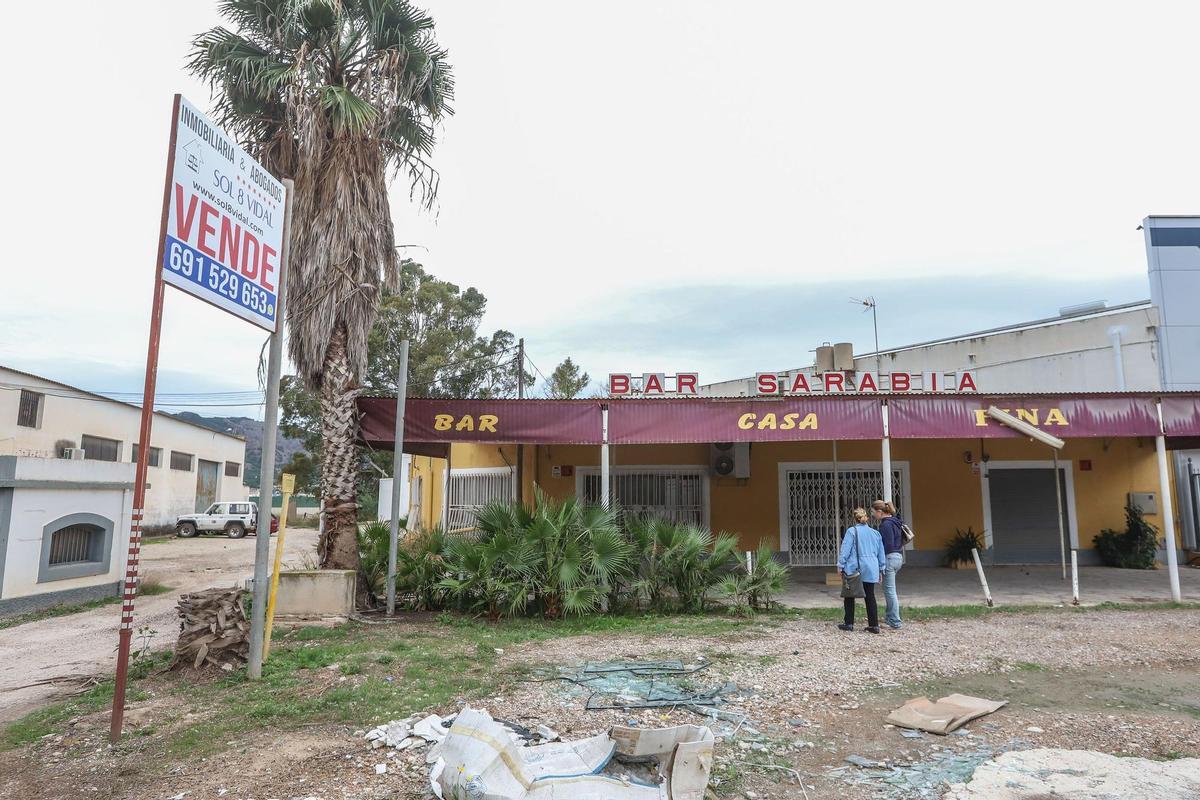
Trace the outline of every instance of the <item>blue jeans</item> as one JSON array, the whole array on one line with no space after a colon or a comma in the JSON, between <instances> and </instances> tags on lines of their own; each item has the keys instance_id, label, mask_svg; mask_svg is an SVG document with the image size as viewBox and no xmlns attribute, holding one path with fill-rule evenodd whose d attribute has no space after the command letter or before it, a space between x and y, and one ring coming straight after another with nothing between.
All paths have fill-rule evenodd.
<instances>
[{"instance_id":1,"label":"blue jeans","mask_svg":"<svg viewBox=\"0 0 1200 800\"><path fill-rule=\"evenodd\" d=\"M894 628L901 627L900 607L896 589L896 575L903 566L904 558L901 552L886 554L886 569L882 580L885 602L885 620L888 625Z\"/></svg>"}]
</instances>

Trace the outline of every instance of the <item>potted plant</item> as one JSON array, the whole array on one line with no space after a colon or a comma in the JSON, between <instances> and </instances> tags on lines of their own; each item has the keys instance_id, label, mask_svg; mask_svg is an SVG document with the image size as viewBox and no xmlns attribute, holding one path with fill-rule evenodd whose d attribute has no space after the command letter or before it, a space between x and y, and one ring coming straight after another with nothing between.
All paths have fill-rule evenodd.
<instances>
[{"instance_id":1,"label":"potted plant","mask_svg":"<svg viewBox=\"0 0 1200 800\"><path fill-rule=\"evenodd\" d=\"M955 534L947 544L943 560L945 566L958 569L973 568L974 564L972 553L973 549L982 551L986 547L979 533L974 532L972 527L968 527L965 531L956 528Z\"/></svg>"}]
</instances>

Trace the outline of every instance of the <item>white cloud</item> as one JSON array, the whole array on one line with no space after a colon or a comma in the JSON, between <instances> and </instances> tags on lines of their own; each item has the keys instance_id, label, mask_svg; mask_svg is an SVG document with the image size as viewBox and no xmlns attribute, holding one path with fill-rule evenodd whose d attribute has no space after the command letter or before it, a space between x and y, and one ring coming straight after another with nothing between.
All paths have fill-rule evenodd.
<instances>
[{"instance_id":1,"label":"white cloud","mask_svg":"<svg viewBox=\"0 0 1200 800\"><path fill-rule=\"evenodd\" d=\"M444 179L437 217L410 207L404 185L392 191L398 241L424 245L412 253L436 275L481 289L490 299L489 326L531 332L529 349L544 370L567 354L550 343L569 340L581 313L609 309L612 329L654 312L622 301L649 290L693 285L785 287L844 280L849 294L897 277L1019 275L1081 281L1136 278L1146 267L1138 223L1145 214L1192 212L1200 162L1190 156L1199 113L1191 99L1194 39L1200 8L1187 3L1146 3L1137 9L1081 3L1009 3L1001 8L949 2L841 4L718 3L703 0L595 5L552 2L463 3L429 2L457 71L458 99L435 159ZM77 0L57 7L52 59L45 35L11 36L2 57L9 74L38 74L8 85L10 116L0 135L6 158L4 293L0 294L0 360L49 361L66 355L127 368L142 364L171 93L179 90L204 107L208 92L182 71L189 38L218 20L213 3L134 3L112 10ZM247 324L169 290L162 365L234 389L254 388L261 335ZM13 30L45 31L45 10L29 5L11 8ZM735 334L710 355L714 364L762 346ZM1041 314L1020 294L996 312L1014 321Z\"/></svg>"}]
</instances>

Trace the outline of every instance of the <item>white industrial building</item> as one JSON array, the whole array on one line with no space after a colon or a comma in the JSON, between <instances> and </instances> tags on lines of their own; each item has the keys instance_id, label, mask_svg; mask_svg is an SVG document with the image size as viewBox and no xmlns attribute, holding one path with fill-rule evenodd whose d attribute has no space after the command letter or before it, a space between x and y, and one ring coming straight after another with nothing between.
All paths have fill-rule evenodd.
<instances>
[{"instance_id":1,"label":"white industrial building","mask_svg":"<svg viewBox=\"0 0 1200 800\"><path fill-rule=\"evenodd\" d=\"M1152 216L1142 221L1147 251L1150 299L1111 307L1099 301L1061 309L1058 316L852 356L852 363L792 365L775 376L811 375L830 368L880 376L878 389L887 391L887 375L900 372L918 377L931 373L942 375L969 373L980 393L1115 391L1194 391L1200 388L1200 245L1200 217ZM1200 529L1200 450L1173 452L1177 506L1183 543L1197 549ZM700 386L698 394L712 396L752 396L758 393L758 375ZM922 385L912 385L913 391L929 388Z\"/></svg>"},{"instance_id":2,"label":"white industrial building","mask_svg":"<svg viewBox=\"0 0 1200 800\"><path fill-rule=\"evenodd\" d=\"M74 458L93 461L136 463L141 411L138 406L118 401L36 375L0 366L0 454L49 459ZM246 500L248 492L242 481L245 464L245 438L229 433L223 433L156 411L153 422L145 512L145 525L171 524L179 514L201 511L217 500Z\"/></svg>"},{"instance_id":3,"label":"white industrial building","mask_svg":"<svg viewBox=\"0 0 1200 800\"><path fill-rule=\"evenodd\" d=\"M116 593L123 573L130 528L141 410L137 407L15 369L0 366L0 613L11 613L66 602L79 602ZM246 440L161 413L154 414L145 508L145 526L172 524L178 515L203 510L217 500L245 500L248 493L242 482Z\"/></svg>"}]
</instances>

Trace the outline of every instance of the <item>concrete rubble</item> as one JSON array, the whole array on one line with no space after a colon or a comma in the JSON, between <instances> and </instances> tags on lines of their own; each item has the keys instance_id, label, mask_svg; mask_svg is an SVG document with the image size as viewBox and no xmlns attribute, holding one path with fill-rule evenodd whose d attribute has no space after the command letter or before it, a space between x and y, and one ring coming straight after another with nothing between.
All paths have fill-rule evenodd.
<instances>
[{"instance_id":1,"label":"concrete rubble","mask_svg":"<svg viewBox=\"0 0 1200 800\"><path fill-rule=\"evenodd\" d=\"M1200 759L1190 758L1171 761L1154 761L1140 758L1120 757L1093 751L1041 748L1031 750L1008 752L979 766L968 781L956 783L942 796L943 800L1034 800L1051 797L1061 800L1127 800L1131 798L1171 798L1175 800L1197 800L1200 796Z\"/></svg>"},{"instance_id":2,"label":"concrete rubble","mask_svg":"<svg viewBox=\"0 0 1200 800\"><path fill-rule=\"evenodd\" d=\"M439 798L469 797L473 800L703 800L713 762L714 738L707 726L685 725L655 729L614 726L608 732L580 740L528 744L510 727L494 719L485 711L466 707L456 716L445 738L429 752L431 790Z\"/></svg>"}]
</instances>

